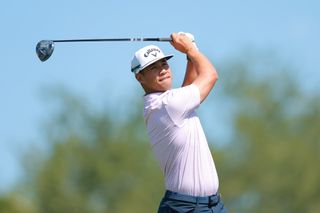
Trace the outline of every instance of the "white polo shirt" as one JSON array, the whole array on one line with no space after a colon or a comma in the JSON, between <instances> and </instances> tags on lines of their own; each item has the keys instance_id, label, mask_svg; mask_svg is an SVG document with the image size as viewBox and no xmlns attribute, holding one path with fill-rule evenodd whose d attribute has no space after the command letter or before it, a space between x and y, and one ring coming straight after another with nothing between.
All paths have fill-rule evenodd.
<instances>
[{"instance_id":1,"label":"white polo shirt","mask_svg":"<svg viewBox=\"0 0 320 213\"><path fill-rule=\"evenodd\" d=\"M171 191L194 196L205 196L215 194L218 190L219 181L213 159L202 127L199 119L194 110L200 105L200 91L196 85L192 84L191 85L176 89L172 89L162 93L153 93L149 94L144 97L144 116L147 128L147 131L151 141L152 148L164 174L165 178L166 189Z\"/></svg>"}]
</instances>

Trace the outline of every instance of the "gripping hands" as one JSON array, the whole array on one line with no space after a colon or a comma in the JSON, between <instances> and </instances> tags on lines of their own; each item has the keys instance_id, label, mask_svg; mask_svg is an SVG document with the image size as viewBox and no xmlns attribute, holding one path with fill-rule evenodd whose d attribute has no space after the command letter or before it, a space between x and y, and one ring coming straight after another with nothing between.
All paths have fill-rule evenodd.
<instances>
[{"instance_id":1,"label":"gripping hands","mask_svg":"<svg viewBox=\"0 0 320 213\"><path fill-rule=\"evenodd\" d=\"M190 33L180 32L176 33L171 34L172 41L171 44L175 49L183 53L188 54L189 51L194 50L198 51L198 48L195 42L194 36Z\"/></svg>"},{"instance_id":2,"label":"gripping hands","mask_svg":"<svg viewBox=\"0 0 320 213\"><path fill-rule=\"evenodd\" d=\"M192 42L194 46L198 51L199 49L196 44L195 41L194 35L190 33L184 32L178 32L179 35L184 35L188 37Z\"/></svg>"}]
</instances>

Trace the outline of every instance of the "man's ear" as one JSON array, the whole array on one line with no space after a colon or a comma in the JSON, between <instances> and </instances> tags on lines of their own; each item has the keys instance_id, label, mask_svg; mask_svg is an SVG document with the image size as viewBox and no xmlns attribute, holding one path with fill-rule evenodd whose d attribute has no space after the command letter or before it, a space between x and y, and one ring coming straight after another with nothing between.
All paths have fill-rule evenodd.
<instances>
[{"instance_id":1,"label":"man's ear","mask_svg":"<svg viewBox=\"0 0 320 213\"><path fill-rule=\"evenodd\" d=\"M142 73L140 72L136 74L135 77L137 80L138 81L141 83L143 83L144 79L143 77L144 77Z\"/></svg>"}]
</instances>

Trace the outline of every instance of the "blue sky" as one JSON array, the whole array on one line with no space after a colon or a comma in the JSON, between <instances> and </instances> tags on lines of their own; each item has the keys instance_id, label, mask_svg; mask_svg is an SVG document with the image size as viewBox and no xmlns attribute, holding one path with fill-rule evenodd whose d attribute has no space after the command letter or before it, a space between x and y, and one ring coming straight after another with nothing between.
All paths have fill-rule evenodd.
<instances>
[{"instance_id":1,"label":"blue sky","mask_svg":"<svg viewBox=\"0 0 320 213\"><path fill-rule=\"evenodd\" d=\"M106 100L112 107L127 99L140 95L138 86L129 70L133 51L149 43L82 43L56 44L55 50L51 58L44 63L39 61L34 51L37 41L44 39L104 38L121 37L167 37L173 32L183 31L194 33L199 48L215 62L219 63L223 60L241 52L243 48L251 48L273 50L288 64L300 71L294 74L306 88L315 88L320 78L319 70L320 30L320 2L315 0L306 1L286 0L252 1L254 0L240 1L231 0L223 1L206 0L194 1L189 0L179 1L166 0L158 1L121 1L94 0L44 1L36 0L24 1L13 0L0 2L0 102L0 191L8 190L18 180L21 175L17 154L34 143L41 144L41 124L50 110L50 105L41 98L42 91L49 87L56 86L67 88L77 94L81 94L97 105L104 105ZM158 43L165 53L172 53L176 56L170 61L170 65L175 72L175 81L176 85L182 80L184 68L185 57L177 52L167 43Z\"/></svg>"}]
</instances>

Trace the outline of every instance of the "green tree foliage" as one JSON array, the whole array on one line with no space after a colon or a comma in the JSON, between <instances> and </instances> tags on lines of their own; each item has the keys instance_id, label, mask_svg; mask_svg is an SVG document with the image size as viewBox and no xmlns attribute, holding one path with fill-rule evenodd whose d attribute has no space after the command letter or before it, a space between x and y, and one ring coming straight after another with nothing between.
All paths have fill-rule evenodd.
<instances>
[{"instance_id":1,"label":"green tree foliage","mask_svg":"<svg viewBox=\"0 0 320 213\"><path fill-rule=\"evenodd\" d=\"M229 212L311 212L320 212L320 172L318 164L320 156L320 98L318 93L307 93L300 89L292 76L295 72L266 57L257 57L244 62L237 59L225 66L219 67L220 79L217 85L219 95L224 97L218 100L230 104L233 120L233 130L231 140L219 149L212 149L220 179L220 189ZM163 177L151 151L143 120L141 103L126 103L131 110L126 119L119 119L111 114L121 114L108 110L96 110L86 100L64 91L59 91L56 98L50 97L50 105L57 107L50 115L43 131L45 136L43 143L47 145L44 149L33 146L24 158L26 169L26 178L19 191L0 197L0 212L18 213L23 212L41 213L72 212L112 212L127 213L156 212L160 200L164 191ZM203 107L211 107L207 102ZM216 143L208 139L212 145Z\"/></svg>"},{"instance_id":2,"label":"green tree foliage","mask_svg":"<svg viewBox=\"0 0 320 213\"><path fill-rule=\"evenodd\" d=\"M269 69L261 69L264 60L260 60L253 64L238 62L225 67L225 93L234 103L234 133L231 140L220 159L218 164L220 169L221 185L230 208L234 212L320 212L320 171L318 165L320 161L320 98L317 93L309 94L303 93L292 77L293 70L284 71L278 63L277 69L268 74L261 72ZM272 64L275 66L276 60Z\"/></svg>"},{"instance_id":3,"label":"green tree foliage","mask_svg":"<svg viewBox=\"0 0 320 213\"><path fill-rule=\"evenodd\" d=\"M63 212L155 212L163 191L162 175L152 155L145 133L142 117L133 115L125 122L121 124L106 113L97 112L91 108L85 107L85 101L64 92L60 93L59 98L63 102L56 104L61 108L47 126L47 139L50 143L50 153L31 180L33 193L32 198L36 206L37 212L44 212L48 213ZM32 159L28 165L34 165Z\"/></svg>"},{"instance_id":4,"label":"green tree foliage","mask_svg":"<svg viewBox=\"0 0 320 213\"><path fill-rule=\"evenodd\" d=\"M28 202L23 196L19 196L18 194L10 194L4 197L0 197L0 212L3 213L30 213L34 212L33 205Z\"/></svg>"}]
</instances>

